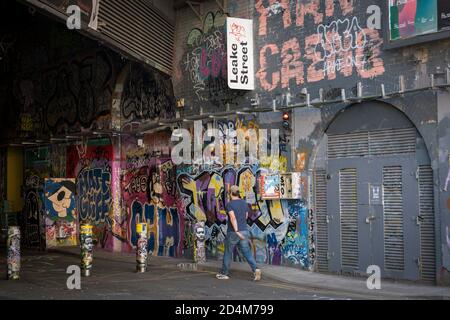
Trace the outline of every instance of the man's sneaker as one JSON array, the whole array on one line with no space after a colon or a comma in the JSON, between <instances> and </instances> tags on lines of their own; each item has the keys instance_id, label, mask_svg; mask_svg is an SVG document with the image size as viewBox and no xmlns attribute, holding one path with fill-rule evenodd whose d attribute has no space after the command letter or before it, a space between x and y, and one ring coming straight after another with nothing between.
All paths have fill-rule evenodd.
<instances>
[{"instance_id":1,"label":"man's sneaker","mask_svg":"<svg viewBox=\"0 0 450 320\"><path fill-rule=\"evenodd\" d=\"M220 280L228 280L229 278L229 276L222 274L220 274L220 273L216 275L216 278Z\"/></svg>"},{"instance_id":2,"label":"man's sneaker","mask_svg":"<svg viewBox=\"0 0 450 320\"><path fill-rule=\"evenodd\" d=\"M258 281L261 280L261 271L260 269L256 269L254 273L254 277L253 279L254 281Z\"/></svg>"}]
</instances>

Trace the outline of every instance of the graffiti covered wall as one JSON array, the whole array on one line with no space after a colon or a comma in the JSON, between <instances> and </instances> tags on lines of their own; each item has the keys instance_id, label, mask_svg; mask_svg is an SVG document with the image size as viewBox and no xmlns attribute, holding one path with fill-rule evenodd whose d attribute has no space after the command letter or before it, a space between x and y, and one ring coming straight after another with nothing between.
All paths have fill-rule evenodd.
<instances>
[{"instance_id":1,"label":"graffiti covered wall","mask_svg":"<svg viewBox=\"0 0 450 320\"><path fill-rule=\"evenodd\" d=\"M80 221L89 221L94 224L94 242L99 245L105 247L111 239L109 232L111 225L109 215L111 207L111 190L110 186L111 180L111 170L112 148L108 141L97 141L97 145L93 144L81 144L69 146L67 150L67 165L66 169L68 178L76 178L77 210Z\"/></svg>"},{"instance_id":2,"label":"graffiti covered wall","mask_svg":"<svg viewBox=\"0 0 450 320\"><path fill-rule=\"evenodd\" d=\"M198 112L201 106L204 110L221 111L228 106L231 108L236 107L245 99L245 92L228 88L227 79L227 73L226 21L227 13L222 12L218 6L212 1L203 2L203 14L200 20L189 7L183 8L177 12L177 16L182 23L177 23L176 34L176 46L174 64L175 73L173 77L175 97L179 99L184 99L186 112ZM238 17L250 18L245 1L234 1L228 5ZM241 10L235 7L239 3Z\"/></svg>"},{"instance_id":3,"label":"graffiti covered wall","mask_svg":"<svg viewBox=\"0 0 450 320\"><path fill-rule=\"evenodd\" d=\"M197 170L191 167L187 169L178 169L177 182L184 208L186 208L185 219L191 221L205 221L205 231L207 252L210 256L218 257L223 254L224 247L223 242L225 238L227 217L225 207L228 201L227 192L232 184L237 184L241 190L241 197L247 201L249 209L249 217L248 222L254 254L257 262L275 264L290 263L304 267L308 267L308 236L306 208L301 201L293 200L289 201L281 200L261 200L259 190L258 177L263 170L256 167L244 166L237 168L230 167L201 170Z\"/></svg>"},{"instance_id":4,"label":"graffiti covered wall","mask_svg":"<svg viewBox=\"0 0 450 320\"><path fill-rule=\"evenodd\" d=\"M50 175L51 167L50 158L51 150L47 147L39 147L35 148L30 148L25 150L25 165L23 187L23 192L24 206L22 214L23 238L22 236L24 247L31 247L43 249L46 247L45 234L45 214L44 191L44 185L45 179Z\"/></svg>"},{"instance_id":5,"label":"graffiti covered wall","mask_svg":"<svg viewBox=\"0 0 450 320\"><path fill-rule=\"evenodd\" d=\"M26 131L27 136L38 136L50 132L54 134L79 131L82 129L106 129L110 128L111 97L115 78L115 72L113 58L105 51L95 51L74 56L71 60L64 60L58 64L49 64L36 73L28 76L22 76L16 80L14 92L16 101L21 107L21 122L31 118Z\"/></svg>"},{"instance_id":6,"label":"graffiti covered wall","mask_svg":"<svg viewBox=\"0 0 450 320\"><path fill-rule=\"evenodd\" d=\"M123 88L121 94L120 113L122 127L133 124L138 124L143 121L154 121L160 119L169 119L175 117L175 100L173 94L171 78L155 70L151 71L135 63L130 63L123 68L122 74L118 79L123 78Z\"/></svg>"},{"instance_id":7,"label":"graffiti covered wall","mask_svg":"<svg viewBox=\"0 0 450 320\"><path fill-rule=\"evenodd\" d=\"M151 255L170 256L174 257L183 255L183 246L184 218L179 212L179 208L175 178L176 174L176 169L169 156L170 133L162 132L147 135L144 140L145 147L136 147L136 142L131 140L123 146L126 157L126 168L122 171L121 182L124 209L127 214L127 243L130 248L135 248L137 239L136 224L142 222L148 222L148 250Z\"/></svg>"}]
</instances>

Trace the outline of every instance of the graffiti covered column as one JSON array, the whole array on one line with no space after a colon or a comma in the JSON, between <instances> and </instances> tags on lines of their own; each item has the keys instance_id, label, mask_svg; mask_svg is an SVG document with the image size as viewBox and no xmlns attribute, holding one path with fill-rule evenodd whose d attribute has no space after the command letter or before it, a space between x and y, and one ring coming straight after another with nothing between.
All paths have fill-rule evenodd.
<instances>
[{"instance_id":1,"label":"graffiti covered column","mask_svg":"<svg viewBox=\"0 0 450 320\"><path fill-rule=\"evenodd\" d=\"M111 179L111 188L112 202L109 220L111 224L112 242L112 250L118 252L122 251L123 239L126 239L126 231L123 227L124 224L123 221L126 221L126 217L125 213L122 213L121 204L121 167L122 159L121 144L121 140L120 136L112 138L113 150L113 157L111 165L112 174Z\"/></svg>"}]
</instances>

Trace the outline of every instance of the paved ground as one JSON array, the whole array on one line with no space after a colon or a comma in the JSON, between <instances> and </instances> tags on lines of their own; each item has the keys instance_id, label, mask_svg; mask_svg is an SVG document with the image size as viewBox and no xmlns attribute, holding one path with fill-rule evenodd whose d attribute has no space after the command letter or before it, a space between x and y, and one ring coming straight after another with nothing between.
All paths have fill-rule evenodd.
<instances>
[{"instance_id":1,"label":"paved ground","mask_svg":"<svg viewBox=\"0 0 450 320\"><path fill-rule=\"evenodd\" d=\"M177 266L178 260L167 258L154 258L150 261L148 271L144 274L138 274L134 272L135 266L133 256L121 256L116 259L103 259L97 256L94 267L92 276L88 278L82 278L81 290L69 290L66 286L67 275L66 270L67 266L79 263L79 259L74 255L55 253L27 253L23 254L21 277L19 281L7 281L4 267L0 275L0 299L134 299L243 299L350 299L344 295L326 293L319 291L307 290L294 286L266 279L259 282L250 281L250 273L236 272L231 280L223 281L216 280L214 271L190 271L180 270ZM1 265L5 265L4 255L0 260Z\"/></svg>"},{"instance_id":2,"label":"paved ground","mask_svg":"<svg viewBox=\"0 0 450 320\"><path fill-rule=\"evenodd\" d=\"M82 278L81 290L69 290L66 285L67 277L66 270L69 265L79 265L78 248L62 251L45 253L27 251L23 253L21 277L19 281L6 281L6 268L0 268L0 299L91 299L187 299L192 300L211 299L224 300L231 299L244 300L248 299L265 300L327 300L372 299L443 299L450 298L450 288L418 285L410 285L382 282L383 290L367 290L364 279L352 279L303 271L291 268L272 266L263 266L263 280L259 282L250 281L250 273L246 264L232 263L232 279L219 281L215 277L219 262L209 262L203 266L198 266L196 270L187 270L193 265L188 260L159 257L151 257L147 273L141 274L135 273L135 255L115 254L98 251L94 252L94 266L91 278ZM3 253L0 257L0 265L6 266L5 257Z\"/></svg>"}]
</instances>

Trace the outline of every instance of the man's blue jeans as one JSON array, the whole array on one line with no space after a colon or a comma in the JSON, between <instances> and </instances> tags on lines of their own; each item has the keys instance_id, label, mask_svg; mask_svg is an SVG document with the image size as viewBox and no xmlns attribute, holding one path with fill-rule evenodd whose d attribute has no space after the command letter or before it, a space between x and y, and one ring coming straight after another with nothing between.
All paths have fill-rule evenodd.
<instances>
[{"instance_id":1,"label":"man's blue jeans","mask_svg":"<svg viewBox=\"0 0 450 320\"><path fill-rule=\"evenodd\" d=\"M240 233L246 238L242 241L235 232L229 232L228 230L225 240L225 249L223 259L223 264L221 274L228 275L233 252L236 245L239 245L240 250L249 264L253 272L257 269L257 265L252 253L249 242L249 231L240 231Z\"/></svg>"}]
</instances>

